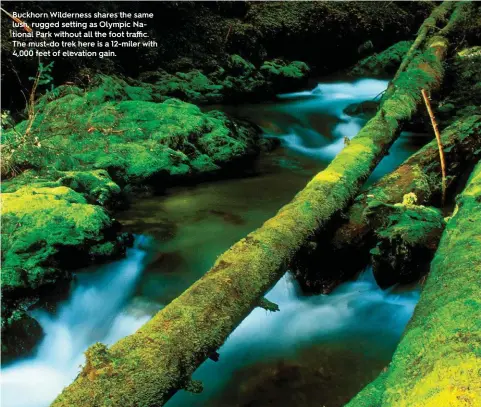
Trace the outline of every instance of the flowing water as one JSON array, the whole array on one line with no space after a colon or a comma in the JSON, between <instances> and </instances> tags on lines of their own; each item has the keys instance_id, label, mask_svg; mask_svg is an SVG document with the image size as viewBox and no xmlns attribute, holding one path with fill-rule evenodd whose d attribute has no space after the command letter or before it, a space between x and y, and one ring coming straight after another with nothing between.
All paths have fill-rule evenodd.
<instances>
[{"instance_id":1,"label":"flowing water","mask_svg":"<svg viewBox=\"0 0 481 407\"><path fill-rule=\"evenodd\" d=\"M219 254L271 216L300 190L313 174L324 168L364 124L366 119L348 116L343 110L350 104L373 99L387 87L387 81L366 79L355 82L320 83L314 90L280 96L279 102L221 108L257 123L268 137L278 137L283 147L260 158L246 177L172 189L163 196L140 200L118 217L127 229L137 234L135 247L129 250L125 259L78 273L70 298L58 305L56 311L37 310L32 312L47 333L33 357L13 362L2 370L2 407L46 407L78 374L85 349L97 340L109 344L133 332L207 271ZM198 396L179 391L167 405L171 407L224 406L341 406L387 364L418 299L417 287L385 291L378 288L368 269L357 281L345 283L328 296L305 297L287 273L266 297L280 306L280 312L270 313L260 309L254 310L233 333L219 351L220 361L206 361L193 377L204 382L204 392ZM422 136L404 132L371 177L370 182L392 169L427 140Z\"/></svg>"}]
</instances>

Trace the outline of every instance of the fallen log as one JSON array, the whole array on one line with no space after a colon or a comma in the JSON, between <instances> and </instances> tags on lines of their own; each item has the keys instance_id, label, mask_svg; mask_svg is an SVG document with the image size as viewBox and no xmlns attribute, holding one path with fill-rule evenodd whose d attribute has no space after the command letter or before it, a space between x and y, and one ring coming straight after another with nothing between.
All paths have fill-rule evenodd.
<instances>
[{"instance_id":1,"label":"fallen log","mask_svg":"<svg viewBox=\"0 0 481 407\"><path fill-rule=\"evenodd\" d=\"M428 40L422 53L416 56L395 83L392 95L384 100L378 112L341 152L325 170L316 175L300 193L275 216L233 246L218 258L212 269L135 333L119 341L108 349L105 345L97 344L89 348L85 365L76 379L51 405L57 407L129 406L144 407L163 406L178 389L201 391L201 385L191 379L191 375L204 360L222 345L228 336L253 309L263 303L262 296L280 279L294 255L303 244L351 201L397 137L401 123L410 118L422 101L421 89L433 89L440 85L443 75L442 61L447 51L448 41L443 37L436 36Z\"/></svg>"},{"instance_id":2,"label":"fallen log","mask_svg":"<svg viewBox=\"0 0 481 407\"><path fill-rule=\"evenodd\" d=\"M442 5L433 10L430 16L426 19L424 21L417 33L415 41L413 43L403 59L395 75L393 82L397 79L402 72L404 72L420 48L425 42L429 34L436 30L438 25L439 21L448 17L450 12L453 6L447 3L443 3ZM448 24L450 20L449 18Z\"/></svg>"},{"instance_id":3,"label":"fallen log","mask_svg":"<svg viewBox=\"0 0 481 407\"><path fill-rule=\"evenodd\" d=\"M358 196L345 215L341 226L336 229L333 234L326 234L317 244L305 247L298 257L305 260L294 261L290 268L305 291L319 293L327 293L340 283L353 276L367 265L370 259L369 250L376 245L374 231L386 222L384 211L373 211L372 208L381 204L394 204L402 202L405 194L412 193L416 195L418 205L436 205L440 203L442 192L442 178L437 141L433 140L410 157L393 172L387 175ZM441 138L446 159L447 185L448 193L453 187L468 167L478 160L481 153L481 115L474 115L457 120L442 132ZM318 267L322 263L335 264L337 267Z\"/></svg>"},{"instance_id":4,"label":"fallen log","mask_svg":"<svg viewBox=\"0 0 481 407\"><path fill-rule=\"evenodd\" d=\"M431 269L418 304L401 341L396 350L389 368L355 397L346 407L392 407L397 406L424 407L453 406L481 406L481 320L479 316L481 312L481 160L475 168L464 191L458 196L454 215L448 222L435 256L431 264Z\"/></svg>"}]
</instances>

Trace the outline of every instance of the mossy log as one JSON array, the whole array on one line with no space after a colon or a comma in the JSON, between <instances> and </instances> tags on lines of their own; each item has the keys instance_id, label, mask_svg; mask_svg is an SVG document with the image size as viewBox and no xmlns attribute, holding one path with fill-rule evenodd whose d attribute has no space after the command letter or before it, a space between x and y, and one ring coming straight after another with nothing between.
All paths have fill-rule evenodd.
<instances>
[{"instance_id":1,"label":"mossy log","mask_svg":"<svg viewBox=\"0 0 481 407\"><path fill-rule=\"evenodd\" d=\"M480 317L481 307L481 161L475 168L464 191L458 197L454 214L448 222L435 256L431 264L431 269L415 312L386 372L382 372L382 376L362 391L346 406L351 407L367 406L374 407L433 407L444 406L448 407L481 406L481 321Z\"/></svg>"},{"instance_id":2,"label":"mossy log","mask_svg":"<svg viewBox=\"0 0 481 407\"><path fill-rule=\"evenodd\" d=\"M437 141L433 140L410 157L393 172L387 175L358 196L345 215L342 225L333 232L322 237L322 240L313 245L306 245L302 251L310 256L301 256L292 263L292 269L301 285L306 291L328 293L341 282L351 277L369 262L369 250L376 245L374 231L386 222L386 212L373 210L381 204L391 204L401 203L405 194L412 193L416 195L418 205L431 205L440 203L442 183ZM447 184L449 192L460 178L467 168L478 160L481 153L481 115L473 115L456 121L442 132L441 136L447 163ZM322 263L337 264L337 268L319 268Z\"/></svg>"},{"instance_id":3,"label":"mossy log","mask_svg":"<svg viewBox=\"0 0 481 407\"><path fill-rule=\"evenodd\" d=\"M201 386L191 379L191 375L210 354L221 346L232 331L260 303L263 296L281 277L298 249L351 201L397 137L401 122L408 120L422 101L421 88L431 90L439 86L443 76L442 62L449 44L445 38L436 37L427 41L425 49L414 58L410 65L396 81L392 95L384 100L379 111L339 154L325 170L316 175L300 193L262 226L234 245L218 258L212 269L135 333L119 341L110 348L99 343L88 349L86 364L74 382L51 405L57 407L129 406L144 407L163 406L178 389L199 391Z\"/></svg>"},{"instance_id":4,"label":"mossy log","mask_svg":"<svg viewBox=\"0 0 481 407\"><path fill-rule=\"evenodd\" d=\"M437 29L439 21L446 18L452 10L454 6L453 2L445 2L435 9L433 11L429 17L425 20L418 31L415 41L414 41L404 57L395 75L394 80L398 78L401 73L405 71L409 64L415 56L418 51L422 46L428 37L430 33Z\"/></svg>"}]
</instances>

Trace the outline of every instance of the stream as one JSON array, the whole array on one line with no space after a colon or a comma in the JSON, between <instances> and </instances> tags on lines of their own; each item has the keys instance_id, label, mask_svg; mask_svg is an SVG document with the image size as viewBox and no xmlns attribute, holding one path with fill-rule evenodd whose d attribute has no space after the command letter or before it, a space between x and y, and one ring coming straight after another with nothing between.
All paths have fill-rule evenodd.
<instances>
[{"instance_id":1,"label":"stream","mask_svg":"<svg viewBox=\"0 0 481 407\"><path fill-rule=\"evenodd\" d=\"M1 370L2 407L46 407L75 378L84 359L83 353L89 345L98 341L110 344L138 329L154 314L180 294L210 268L217 256L273 215L299 191L315 173L324 168L364 124L366 119L347 115L344 110L348 105L374 99L387 87L387 80L364 79L350 82L331 81L317 84L313 90L281 95L275 103L220 107L225 111L250 120L262 128L266 136L280 138L282 147L260 157L245 177L170 189L163 195L140 200L117 216L126 229L135 234L135 243L124 259L78 272L70 297L58 305L55 312L39 309L32 311L46 333L34 356L16 361ZM398 287L385 291L378 288L368 267L356 280L344 283L328 295L304 296L288 272L265 297L279 305L280 312L272 313L256 308L232 334L219 351L220 361L207 360L193 376L204 383L204 393L193 395L181 390L167 403L167 407L187 407L342 406L387 365L418 300L418 286ZM427 141L426 136L404 132L370 177L369 184L394 168Z\"/></svg>"}]
</instances>

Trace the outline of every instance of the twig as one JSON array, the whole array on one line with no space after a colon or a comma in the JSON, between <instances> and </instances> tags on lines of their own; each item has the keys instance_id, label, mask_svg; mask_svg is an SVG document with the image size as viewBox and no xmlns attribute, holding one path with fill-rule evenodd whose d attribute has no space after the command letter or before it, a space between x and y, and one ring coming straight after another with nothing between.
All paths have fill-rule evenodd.
<instances>
[{"instance_id":1,"label":"twig","mask_svg":"<svg viewBox=\"0 0 481 407\"><path fill-rule=\"evenodd\" d=\"M438 146L440 158L442 177L442 204L444 205L445 200L446 196L446 172L445 157L442 143L441 138L436 120L433 112L431 106L428 95L423 88L421 92L429 115L431 120L432 125L436 138Z\"/></svg>"},{"instance_id":2,"label":"twig","mask_svg":"<svg viewBox=\"0 0 481 407\"><path fill-rule=\"evenodd\" d=\"M232 24L230 24L229 28L224 41L224 44L227 44L227 41L231 32L232 28Z\"/></svg>"},{"instance_id":3,"label":"twig","mask_svg":"<svg viewBox=\"0 0 481 407\"><path fill-rule=\"evenodd\" d=\"M33 30L29 27L27 23L24 22L18 18L14 16L4 9L2 8L0 8L1 12L2 11L14 21L22 26L26 32L31 33Z\"/></svg>"}]
</instances>

